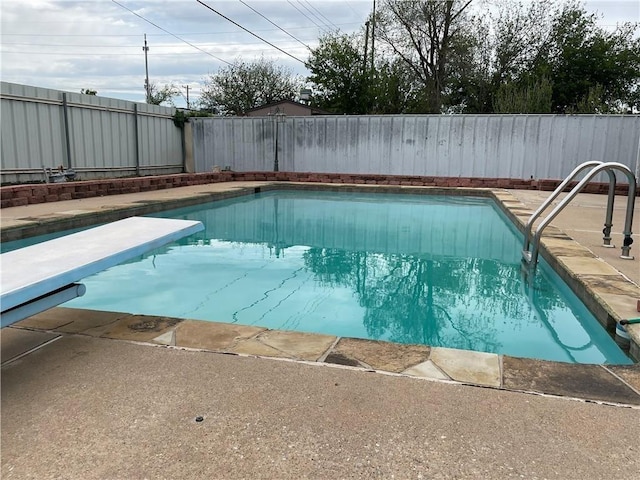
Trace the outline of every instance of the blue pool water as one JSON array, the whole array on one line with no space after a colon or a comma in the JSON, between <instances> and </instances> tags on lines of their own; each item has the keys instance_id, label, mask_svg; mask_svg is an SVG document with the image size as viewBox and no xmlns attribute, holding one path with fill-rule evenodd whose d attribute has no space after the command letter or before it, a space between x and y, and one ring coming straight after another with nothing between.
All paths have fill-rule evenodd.
<instances>
[{"instance_id":1,"label":"blue pool water","mask_svg":"<svg viewBox=\"0 0 640 480\"><path fill-rule=\"evenodd\" d=\"M199 220L205 224L205 231L83 280L88 293L64 306L206 320L407 343L415 343L577 363L632 363L579 300L543 262L531 287L522 279L520 262L521 236L491 201L482 198L280 191L260 194L162 213L158 216Z\"/></svg>"}]
</instances>

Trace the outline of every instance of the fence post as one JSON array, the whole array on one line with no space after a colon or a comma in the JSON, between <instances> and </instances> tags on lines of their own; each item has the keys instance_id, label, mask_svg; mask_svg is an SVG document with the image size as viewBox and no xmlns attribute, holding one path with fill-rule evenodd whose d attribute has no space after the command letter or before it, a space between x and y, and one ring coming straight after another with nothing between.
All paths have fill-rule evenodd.
<instances>
[{"instance_id":1,"label":"fence post","mask_svg":"<svg viewBox=\"0 0 640 480\"><path fill-rule=\"evenodd\" d=\"M279 124L285 122L285 114L281 113L276 113L272 115L275 120L275 147L274 164L273 171L278 173L279 169L279 157L278 153L279 147Z\"/></svg>"},{"instance_id":2,"label":"fence post","mask_svg":"<svg viewBox=\"0 0 640 480\"><path fill-rule=\"evenodd\" d=\"M67 93L62 91L62 97L63 117L65 136L66 151L67 169L72 169L73 165L72 164L71 151L70 136L69 125L68 112Z\"/></svg>"},{"instance_id":3,"label":"fence post","mask_svg":"<svg viewBox=\"0 0 640 480\"><path fill-rule=\"evenodd\" d=\"M186 140L185 131L186 123L183 123L181 127L179 127L180 129L181 139L182 161L182 172L180 173L186 173L186 159L187 155L186 148Z\"/></svg>"},{"instance_id":4,"label":"fence post","mask_svg":"<svg viewBox=\"0 0 640 480\"><path fill-rule=\"evenodd\" d=\"M640 137L639 135L638 142L638 146L636 162L635 169L635 176L638 181L640 181Z\"/></svg>"},{"instance_id":5,"label":"fence post","mask_svg":"<svg viewBox=\"0 0 640 480\"><path fill-rule=\"evenodd\" d=\"M134 119L134 125L135 151L135 166L136 176L140 176L140 150L138 122L138 104L134 103L133 107Z\"/></svg>"}]
</instances>

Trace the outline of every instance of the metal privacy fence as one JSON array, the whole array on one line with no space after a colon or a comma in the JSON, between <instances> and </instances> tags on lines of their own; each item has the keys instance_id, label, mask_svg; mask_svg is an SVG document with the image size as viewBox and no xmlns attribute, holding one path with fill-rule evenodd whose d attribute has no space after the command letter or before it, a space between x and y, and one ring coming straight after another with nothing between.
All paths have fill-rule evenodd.
<instances>
[{"instance_id":1,"label":"metal privacy fence","mask_svg":"<svg viewBox=\"0 0 640 480\"><path fill-rule=\"evenodd\" d=\"M173 124L173 115L176 109L126 101L2 82L0 92L1 118L1 175L3 183L38 181L44 180L43 167L56 169L60 166L75 170L79 178L86 179L176 173L183 172L184 164L181 129Z\"/></svg>"},{"instance_id":2,"label":"metal privacy fence","mask_svg":"<svg viewBox=\"0 0 640 480\"><path fill-rule=\"evenodd\" d=\"M1 121L1 182L6 183L44 180L43 168L73 168L80 179L87 179L209 171L226 168L236 171L275 171L491 178L562 179L577 165L588 160L615 161L626 165L640 177L640 115L390 115L386 116L236 117L192 118L183 131L172 123L175 109L119 100L2 82L0 91ZM607 181L603 175L594 180Z\"/></svg>"},{"instance_id":3,"label":"metal privacy fence","mask_svg":"<svg viewBox=\"0 0 640 480\"><path fill-rule=\"evenodd\" d=\"M192 119L195 168L197 172L210 171L216 167L240 171L280 171L436 176L453 177L562 179L577 165L588 160L613 161L626 165L639 177L640 153L640 116L636 115L451 115L339 116L231 118L204 118ZM622 175L619 182L626 182ZM595 180L605 181L604 176Z\"/></svg>"}]
</instances>

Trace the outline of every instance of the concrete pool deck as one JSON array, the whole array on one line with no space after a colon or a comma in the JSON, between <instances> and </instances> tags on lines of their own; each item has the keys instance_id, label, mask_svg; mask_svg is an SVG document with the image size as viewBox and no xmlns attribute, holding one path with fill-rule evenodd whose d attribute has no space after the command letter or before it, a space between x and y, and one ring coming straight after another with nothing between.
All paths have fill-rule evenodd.
<instances>
[{"instance_id":1,"label":"concrete pool deck","mask_svg":"<svg viewBox=\"0 0 640 480\"><path fill-rule=\"evenodd\" d=\"M640 367L572 365L421 346L411 346L177 319L56 308L2 331L2 477L9 478L503 478L513 476L531 478L633 478L640 469ZM580 195L553 224L572 238L550 231L546 246L596 297L602 308L624 319L635 315L640 279L639 261L619 260L620 250L599 248L606 195ZM233 182L2 209L2 232L50 228L55 224L103 215L105 221L119 213L178 204L186 199L266 186L268 182ZM550 192L494 191L514 217L526 217ZM614 219L614 243L619 244L626 197L617 197Z\"/></svg>"}]
</instances>

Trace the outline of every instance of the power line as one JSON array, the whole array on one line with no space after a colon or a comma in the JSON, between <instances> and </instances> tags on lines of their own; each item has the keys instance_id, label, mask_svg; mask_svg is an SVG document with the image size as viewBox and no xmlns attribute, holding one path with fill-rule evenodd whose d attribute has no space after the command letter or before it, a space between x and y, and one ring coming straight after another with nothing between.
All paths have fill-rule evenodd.
<instances>
[{"instance_id":1,"label":"power line","mask_svg":"<svg viewBox=\"0 0 640 480\"><path fill-rule=\"evenodd\" d=\"M183 42L204 53L228 65L231 65L231 63L206 51L176 35L161 27L147 19L130 9L114 0L112 2L152 25L170 35Z\"/></svg>"},{"instance_id":2,"label":"power line","mask_svg":"<svg viewBox=\"0 0 640 480\"><path fill-rule=\"evenodd\" d=\"M263 18L283 32L310 50L309 46L287 31L279 26L269 19L264 15L246 3L242 0L239 0L240 2L241 3L249 8L257 14Z\"/></svg>"},{"instance_id":3,"label":"power line","mask_svg":"<svg viewBox=\"0 0 640 480\"><path fill-rule=\"evenodd\" d=\"M0 31L0 36L18 36L41 37L95 37L97 34L53 34L31 33L8 33L4 31ZM232 31L219 31L215 32L182 32L178 35L226 35L236 33ZM139 37L139 34L100 34L100 37ZM347 22L335 24L337 27L341 26L360 25L360 22ZM170 33L166 34L149 34L148 37L155 37L172 36L175 34ZM289 27L289 30L308 30L308 27L301 26L303 27ZM256 32L275 32L275 29L255 29Z\"/></svg>"},{"instance_id":4,"label":"power line","mask_svg":"<svg viewBox=\"0 0 640 480\"><path fill-rule=\"evenodd\" d=\"M88 56L99 57L134 56L138 57L139 53L89 53L85 51L81 52L58 52L15 50L8 50L4 49L0 51L0 53L9 55L10 54L36 55L49 56ZM265 47L248 48L244 48L245 44L227 44L226 48L233 49L236 54L240 49L243 52L256 52L263 51ZM152 56L157 57L170 57L197 56L202 55L199 53L188 53L180 52L170 53L172 52L160 53L157 52ZM257 43L249 45L258 45Z\"/></svg>"},{"instance_id":5,"label":"power line","mask_svg":"<svg viewBox=\"0 0 640 480\"><path fill-rule=\"evenodd\" d=\"M305 65L305 62L296 57L266 40L234 21L219 12L211 7L200 0L195 0L199 3L205 7L223 18L228 21L232 23L253 36L288 56L297 61Z\"/></svg>"},{"instance_id":6,"label":"power line","mask_svg":"<svg viewBox=\"0 0 640 480\"><path fill-rule=\"evenodd\" d=\"M307 15L294 4L289 0L286 1L293 7L301 14L304 16L321 30L323 30L323 28L311 18Z\"/></svg>"},{"instance_id":7,"label":"power line","mask_svg":"<svg viewBox=\"0 0 640 480\"><path fill-rule=\"evenodd\" d=\"M19 50L11 51L2 50L0 53L4 55L14 54L27 55L50 56L82 56L103 57L107 57L111 56L115 57L134 56L138 57L140 54L126 53L97 53L75 52L41 52L17 51ZM160 56L171 57L189 55L201 55L198 53L191 53L187 54L183 53L155 53L154 57Z\"/></svg>"},{"instance_id":8,"label":"power line","mask_svg":"<svg viewBox=\"0 0 640 480\"><path fill-rule=\"evenodd\" d=\"M327 25L331 24L330 25L339 30L339 28L324 15L314 6L308 1L304 0L304 4L305 3L322 17L327 23Z\"/></svg>"},{"instance_id":9,"label":"power line","mask_svg":"<svg viewBox=\"0 0 640 480\"><path fill-rule=\"evenodd\" d=\"M347 0L343 0L346 5L355 13L358 15L360 14L351 6L351 5Z\"/></svg>"},{"instance_id":10,"label":"power line","mask_svg":"<svg viewBox=\"0 0 640 480\"><path fill-rule=\"evenodd\" d=\"M113 50L116 49L139 49L140 45L134 45L130 44L124 45L106 45L88 44L84 43L80 44L62 44L40 43L24 43L2 42L2 46L39 47L60 47L64 48L69 47L82 48L86 50L86 48L105 48ZM251 43L241 42L243 43L225 43L203 44L200 46L205 47L217 47L223 49L227 47L250 45L259 45L259 42ZM154 44L154 48L170 49L185 48L182 44ZM292 42L286 42L287 46L298 47ZM264 51L264 46L260 48ZM193 53L197 55L201 53Z\"/></svg>"},{"instance_id":11,"label":"power line","mask_svg":"<svg viewBox=\"0 0 640 480\"><path fill-rule=\"evenodd\" d=\"M298 4L302 7L308 12L323 25L323 27L327 28L328 30L328 25L324 22L312 11L305 5L299 0L296 0Z\"/></svg>"}]
</instances>

